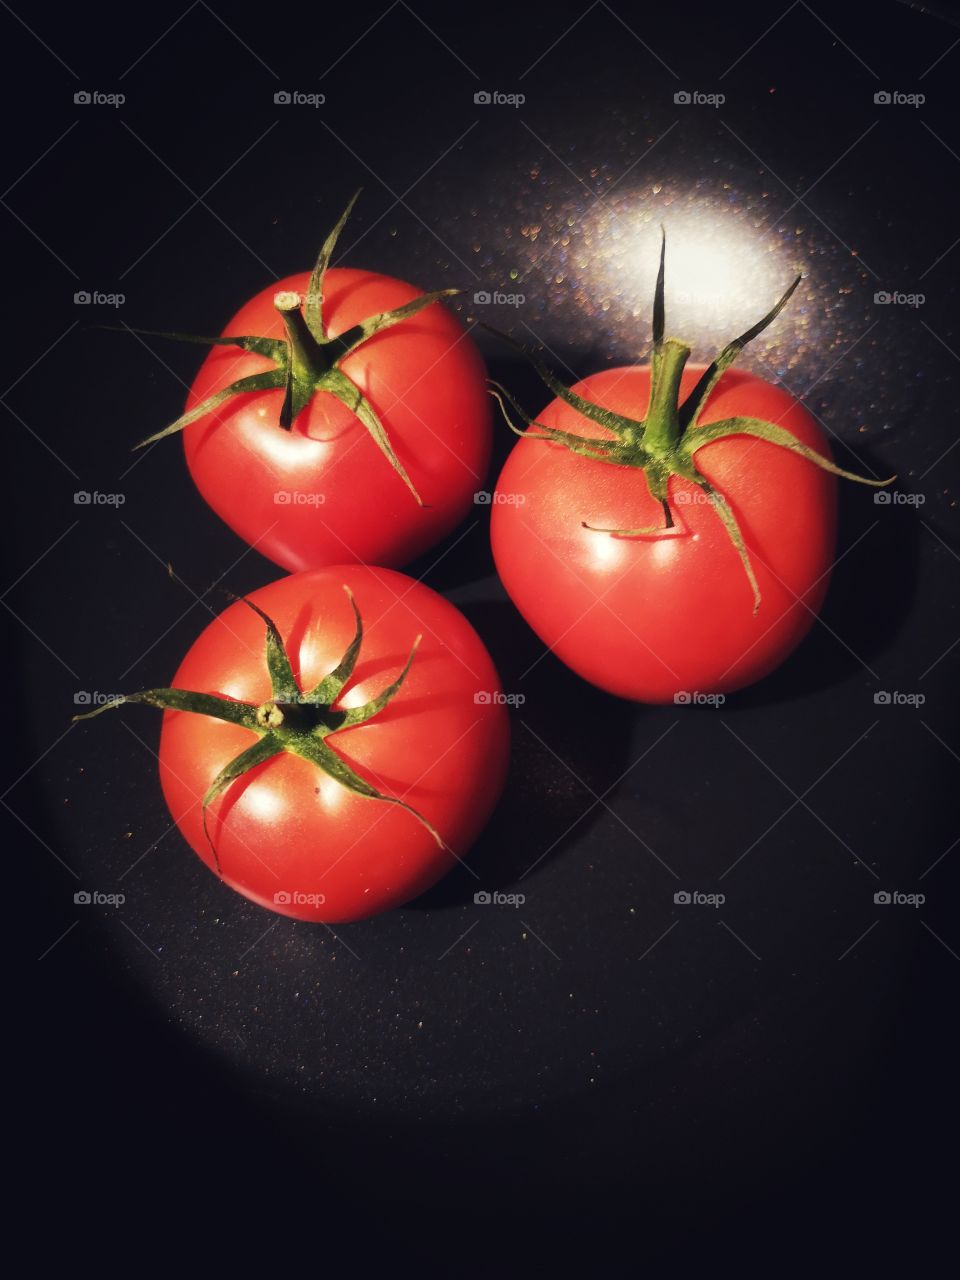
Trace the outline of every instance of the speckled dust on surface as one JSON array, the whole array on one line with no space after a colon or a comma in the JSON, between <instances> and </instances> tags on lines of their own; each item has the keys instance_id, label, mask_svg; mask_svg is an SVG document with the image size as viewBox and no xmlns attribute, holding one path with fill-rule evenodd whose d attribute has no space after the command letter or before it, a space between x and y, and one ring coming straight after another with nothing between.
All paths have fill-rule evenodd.
<instances>
[{"instance_id":1,"label":"speckled dust on surface","mask_svg":"<svg viewBox=\"0 0 960 1280\"><path fill-rule=\"evenodd\" d=\"M254 1075L349 1108L412 1112L537 1109L552 1098L596 1084L610 1060L620 1075L682 1043L690 1028L683 1003L658 993L644 958L663 927L662 900L670 884L652 859L610 860L602 823L588 823L558 856L547 857L527 880L488 886L527 891L529 904L517 910L473 906L471 880L451 906L406 908L374 921L329 929L272 917L217 885L172 833L130 876L134 937L114 928L126 962L186 1031ZM454 256L416 225L383 223L376 246L382 265L410 278L462 284L461 259L477 272L472 288L524 294L523 305L475 307L467 294L458 309L548 348L555 369L569 378L646 356L661 223L666 227L667 331L690 342L702 362L766 311L799 271L804 280L788 308L742 359L742 365L794 391L855 450L867 441L881 459L886 431L921 470L942 446L924 435L916 418L925 379L954 380L954 362L924 358L933 341L906 310L874 306L877 279L824 226L790 204L790 196L750 165L717 162L688 181L658 173L659 164L646 162L621 183L624 165L584 172L587 189L546 156L470 189L489 192L482 201L437 193L438 225ZM544 752L512 786L514 799L486 840L510 839L505 821L532 804L570 804L572 821L591 804L589 794ZM655 799L641 797L630 818L657 843L674 818ZM701 994L719 1004L724 979L671 954ZM751 970L750 955L734 953L734 961ZM544 851L531 844L530 864ZM158 809L151 826L166 825Z\"/></svg>"},{"instance_id":2,"label":"speckled dust on surface","mask_svg":"<svg viewBox=\"0 0 960 1280\"><path fill-rule=\"evenodd\" d=\"M915 269L891 274L890 263L872 252L869 268L860 260L855 228L865 218L852 198L837 218L828 207L825 221L801 208L764 169L734 160L706 160L692 148L660 165L653 155L638 166L649 178L624 173L630 158L581 170L583 151L573 149L561 159L570 164L580 183L549 154L503 181L477 183L492 196L465 209L446 208L445 240L478 275L471 288L525 296L520 306L461 304L462 313L494 324L525 344L544 346L556 372L570 380L605 366L647 359L661 226L666 230L666 329L693 346L692 360L704 363L763 315L799 273L803 281L779 319L741 354L738 365L785 386L854 451L895 429L899 441L911 439L912 471L919 475L942 451L935 433L919 431L928 378L949 386L956 380L956 362L924 325L916 309L875 304L877 290L911 289L936 254L914 245ZM935 329L957 287L950 271L928 282L937 310L928 305L925 317ZM434 252L431 266L457 274L457 259ZM887 240L902 250L895 227L880 223ZM628 144L620 135L604 139L608 153ZM948 490L937 495L939 505L956 506L956 495ZM642 147L655 143L654 133L631 142ZM694 176L676 177L686 166Z\"/></svg>"}]
</instances>

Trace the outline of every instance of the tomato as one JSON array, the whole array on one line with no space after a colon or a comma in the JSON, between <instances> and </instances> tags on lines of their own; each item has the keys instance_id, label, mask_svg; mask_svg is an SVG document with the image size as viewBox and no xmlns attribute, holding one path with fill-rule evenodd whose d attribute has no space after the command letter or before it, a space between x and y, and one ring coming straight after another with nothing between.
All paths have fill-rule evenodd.
<instances>
[{"instance_id":1,"label":"tomato","mask_svg":"<svg viewBox=\"0 0 960 1280\"><path fill-rule=\"evenodd\" d=\"M167 690L155 690L126 699L165 706L158 758L165 801L182 834L196 853L224 881L247 898L280 914L319 922L355 921L397 907L422 893L465 856L499 798L506 774L509 728L493 660L461 612L427 587L395 571L351 565L306 572L283 578L234 603L196 639ZM242 755L272 742L283 711L293 726L302 713L311 749L332 752L337 762L332 772L297 754L300 740L257 763L248 758L242 771L217 789L214 781ZM335 671L354 645L355 668L327 709L317 709L303 697ZM179 690L215 696L213 714L168 708L184 700ZM277 696L277 678L287 655L294 693ZM273 622L278 643L268 653L274 682L265 663L265 622ZM340 723L372 699L376 708L363 724ZM244 723L231 723L218 715L258 716L256 732ZM317 749L315 725L325 725L330 734ZM407 670L402 672L418 634L423 634ZM376 699L400 682L379 710ZM362 619L362 639L357 643L357 614Z\"/></svg>"},{"instance_id":2,"label":"tomato","mask_svg":"<svg viewBox=\"0 0 960 1280\"><path fill-rule=\"evenodd\" d=\"M654 345L651 366L608 369L567 389L533 360L556 397L522 435L500 474L493 502L490 530L495 561L505 588L535 632L564 663L601 689L646 703L693 702L740 688L761 678L782 662L808 631L824 599L836 551L836 476L879 485L834 466L825 436L812 416L783 389L730 367L743 347L774 320L799 284L799 277L763 320L729 344L709 367L688 366L689 347L677 339L664 339L664 258L662 249L654 314ZM505 398L520 408L504 388L494 387L506 414Z\"/></svg>"},{"instance_id":3,"label":"tomato","mask_svg":"<svg viewBox=\"0 0 960 1280\"><path fill-rule=\"evenodd\" d=\"M490 410L482 359L463 327L439 300L398 279L366 270L325 267L333 246L328 239L322 272L293 274L265 288L237 312L198 371L187 400L185 418L236 382L259 375L264 386L229 396L184 426L184 419L151 439L181 429L189 472L206 501L238 535L283 568L293 571L352 561L401 566L438 542L466 516L487 472L491 445ZM282 426L286 394L276 363L289 358L291 319L299 330L307 390L290 422ZM436 299L415 313L374 331L345 355L337 340L372 317L388 315L422 297ZM224 345L222 340L250 335L273 341L273 352ZM306 307L292 316L277 310L277 299L297 295ZM302 318L326 336L318 347ZM314 317L306 306L311 295L323 298Z\"/></svg>"},{"instance_id":4,"label":"tomato","mask_svg":"<svg viewBox=\"0 0 960 1280\"><path fill-rule=\"evenodd\" d=\"M670 496L677 527L646 537L616 537L583 527L583 523L614 528L655 525L662 514L641 470L580 457L553 443L520 441L511 453L498 480L491 516L491 538L497 569L504 586L531 627L556 656L591 683L620 696L653 703L671 702L679 694L728 692L755 681L779 664L808 631L825 595L835 548L836 480L787 449L745 436L733 436L704 445L696 454L698 468L732 504L753 561L763 603L754 614L751 589L735 549L705 495L687 480L671 477ZM829 457L828 445L816 421L784 391L737 369L721 378L700 421L709 422L742 415L780 422L810 447ZM636 414L649 395L649 367L606 369L575 386L577 393L620 413ZM561 400L554 400L536 420L579 435L594 434L591 425ZM693 366L685 370L681 391L690 392L704 368Z\"/></svg>"}]
</instances>

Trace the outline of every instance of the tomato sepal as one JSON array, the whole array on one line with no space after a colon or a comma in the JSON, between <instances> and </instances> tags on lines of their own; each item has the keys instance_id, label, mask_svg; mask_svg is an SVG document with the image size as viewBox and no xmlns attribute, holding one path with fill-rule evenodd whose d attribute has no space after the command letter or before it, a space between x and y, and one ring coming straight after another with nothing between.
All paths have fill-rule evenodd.
<instances>
[{"instance_id":1,"label":"tomato sepal","mask_svg":"<svg viewBox=\"0 0 960 1280\"><path fill-rule=\"evenodd\" d=\"M160 431L139 442L137 449L179 432L217 408L234 395L281 388L285 391L277 425L287 432L318 391L329 391L359 419L420 507L425 505L399 459L375 410L361 390L341 368L341 363L372 337L415 316L429 306L462 292L452 287L423 294L402 305L367 317L341 335L330 336L323 315L323 290L326 273L340 235L359 196L358 190L323 243L305 295L279 290L273 302L285 325L287 341L256 335L209 337L173 331L131 330L138 333L194 343L242 347L272 360L277 368L231 383Z\"/></svg>"},{"instance_id":2,"label":"tomato sepal","mask_svg":"<svg viewBox=\"0 0 960 1280\"><path fill-rule=\"evenodd\" d=\"M229 785L254 768L272 759L284 749L274 734L268 733L233 759L218 773L204 795L201 808L203 832L214 858L215 864L218 874L222 874L218 850L210 834L208 823L209 806L226 790Z\"/></svg>"},{"instance_id":3,"label":"tomato sepal","mask_svg":"<svg viewBox=\"0 0 960 1280\"><path fill-rule=\"evenodd\" d=\"M291 739L286 749L320 768L341 785L356 794L400 807L412 815L421 823L442 850L448 848L439 833L425 817L401 798L387 796L361 777L336 753L322 739L300 736Z\"/></svg>"},{"instance_id":4,"label":"tomato sepal","mask_svg":"<svg viewBox=\"0 0 960 1280\"><path fill-rule=\"evenodd\" d=\"M74 721L87 720L128 703L143 703L163 710L200 714L233 723L259 735L259 739L228 762L213 779L202 798L202 825L218 874L222 874L218 851L208 829L208 809L236 779L285 751L308 761L341 785L359 795L402 807L421 823L441 849L449 848L431 822L401 798L387 795L354 771L324 740L334 733L365 723L381 713L398 693L410 670L423 635L417 635L401 673L376 696L357 708L342 709L335 706L354 669L363 639L362 619L350 589L343 585L355 617L355 633L336 667L307 694L301 691L280 632L268 614L247 597L232 597L254 611L265 624L265 658L271 684L271 698L257 705L204 693L167 687L118 696L91 711L73 716Z\"/></svg>"},{"instance_id":5,"label":"tomato sepal","mask_svg":"<svg viewBox=\"0 0 960 1280\"><path fill-rule=\"evenodd\" d=\"M879 488L887 486L896 479L895 475L886 479L878 479L862 476L837 466L823 455L799 441L788 431L774 423L746 417L737 417L691 428L684 436L681 445L681 452L691 459L697 450L707 443L737 435L747 435L795 452L808 461L835 476L869 486Z\"/></svg>"},{"instance_id":6,"label":"tomato sepal","mask_svg":"<svg viewBox=\"0 0 960 1280\"><path fill-rule=\"evenodd\" d=\"M340 236L363 189L359 187L351 198L336 224L328 234L321 248L310 278L305 304L305 319L311 333L318 344L326 341L327 335L323 312L323 289L325 274Z\"/></svg>"},{"instance_id":7,"label":"tomato sepal","mask_svg":"<svg viewBox=\"0 0 960 1280\"><path fill-rule=\"evenodd\" d=\"M604 460L617 460L614 455L618 444L617 440L582 437L539 422L529 417L509 390L497 382L489 380L490 393L498 403L508 427L521 438L562 444L572 452ZM526 423L528 428L537 427L539 434L531 434L516 427L507 412L504 400L508 401L513 409Z\"/></svg>"},{"instance_id":8,"label":"tomato sepal","mask_svg":"<svg viewBox=\"0 0 960 1280\"><path fill-rule=\"evenodd\" d=\"M319 705L332 705L337 699L352 675L363 641L363 622L353 594L345 584L343 588L351 606L355 621L355 631L354 636L336 667L321 680L310 693L305 695L307 701Z\"/></svg>"},{"instance_id":9,"label":"tomato sepal","mask_svg":"<svg viewBox=\"0 0 960 1280\"><path fill-rule=\"evenodd\" d=\"M125 704L145 704L159 709L181 711L204 715L238 725L252 730L256 728L254 707L246 703L213 695L166 687L162 687L111 698L91 711L74 715L72 721L89 720Z\"/></svg>"},{"instance_id":10,"label":"tomato sepal","mask_svg":"<svg viewBox=\"0 0 960 1280\"><path fill-rule=\"evenodd\" d=\"M727 345L707 368L679 410L679 418L681 435L697 423L699 417L720 377L733 364L747 344L770 326L784 308L801 282L802 276L798 275L778 301L764 317Z\"/></svg>"},{"instance_id":11,"label":"tomato sepal","mask_svg":"<svg viewBox=\"0 0 960 1280\"><path fill-rule=\"evenodd\" d=\"M176 331L160 331L122 326L105 326L98 326L107 331L121 333L132 333L138 336L149 336L201 345L235 346L264 356L278 362L283 360L287 352L287 346L283 340L254 335L220 336L199 335Z\"/></svg>"},{"instance_id":12,"label":"tomato sepal","mask_svg":"<svg viewBox=\"0 0 960 1280\"><path fill-rule=\"evenodd\" d=\"M610 431L615 437L619 437L626 426L632 427L639 433L643 433L644 421L630 419L597 405L574 392L553 375L531 350L510 336L484 321L477 321L478 325L505 341L526 358L553 394L568 404L583 416ZM493 384L501 391L506 390L498 384ZM520 406L510 397L518 411Z\"/></svg>"},{"instance_id":13,"label":"tomato sepal","mask_svg":"<svg viewBox=\"0 0 960 1280\"><path fill-rule=\"evenodd\" d=\"M375 410L358 386L338 368L334 367L326 372L317 384L317 388L329 392L355 414L410 491L418 505L422 507L426 505L423 501L394 449L387 433Z\"/></svg>"},{"instance_id":14,"label":"tomato sepal","mask_svg":"<svg viewBox=\"0 0 960 1280\"><path fill-rule=\"evenodd\" d=\"M337 350L336 365L354 351L364 342L378 333L414 316L433 303L451 297L457 296L463 291L456 288L446 288L423 294L400 306L367 318L342 334L327 339L327 344Z\"/></svg>"},{"instance_id":15,"label":"tomato sepal","mask_svg":"<svg viewBox=\"0 0 960 1280\"><path fill-rule=\"evenodd\" d=\"M162 439L181 431L194 422L214 411L229 398L238 395L280 388L285 385L286 375L282 369L261 372L239 379L218 391L164 429L141 441L134 447L134 451L144 448Z\"/></svg>"}]
</instances>

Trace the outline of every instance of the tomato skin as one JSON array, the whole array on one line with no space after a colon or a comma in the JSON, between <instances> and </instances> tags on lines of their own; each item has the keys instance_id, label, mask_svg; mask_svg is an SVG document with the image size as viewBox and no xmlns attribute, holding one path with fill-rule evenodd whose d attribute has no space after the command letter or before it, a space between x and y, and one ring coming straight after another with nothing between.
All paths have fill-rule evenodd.
<instances>
[{"instance_id":1,"label":"tomato skin","mask_svg":"<svg viewBox=\"0 0 960 1280\"><path fill-rule=\"evenodd\" d=\"M328 392L317 392L287 432L278 426L283 393L279 390L235 396L182 432L188 469L205 500L239 536L289 572L353 561L400 566L437 543L465 517L487 473L491 446L491 417L482 358L456 318L438 302L413 317L377 334L342 361L341 368L367 396L425 506L421 507L355 415ZM371 315L402 305L422 292L397 279L360 270L333 268L326 273L323 312L329 334L336 336ZM187 410L238 378L275 367L266 357L230 347L214 347L199 371L186 402ZM299 273L272 284L242 307L223 332L284 338L284 325L272 302L278 291L308 292L309 273ZM300 495L284 503L276 494Z\"/></svg>"},{"instance_id":2,"label":"tomato skin","mask_svg":"<svg viewBox=\"0 0 960 1280\"><path fill-rule=\"evenodd\" d=\"M836 479L788 450L743 435L709 443L695 453L697 468L729 501L743 533L763 598L757 615L745 571L721 521L696 487L675 477L670 480L671 507L680 533L668 536L621 538L583 528L581 522L612 528L660 527L663 509L650 496L643 471L585 459L556 444L519 440L503 466L491 514L491 538L497 569L508 593L534 631L562 661L591 683L618 696L650 703L674 702L679 694L726 693L755 682L778 666L807 633L826 593L836 542ZM735 416L748 416L778 423L830 460L829 444L815 420L790 394L748 373L729 369L718 383L699 420L704 424ZM601 371L574 387L579 394L617 412L640 419L646 410L650 378L649 367L629 367ZM556 399L536 419L579 435L602 436L605 432ZM681 400L691 391L704 366L689 366L682 377Z\"/></svg>"},{"instance_id":3,"label":"tomato skin","mask_svg":"<svg viewBox=\"0 0 960 1280\"><path fill-rule=\"evenodd\" d=\"M501 684L485 646L461 613L429 588L395 571L345 565L294 575L272 583L248 596L276 621L302 690L310 689L337 664L353 635L355 620L341 584L351 587L364 623L364 639L356 668L337 706L356 707L380 692L400 672L418 632L424 637L405 681L389 705L370 721L329 736L327 743L381 792L404 799L436 827L450 849L443 851L416 817L396 806L352 793L311 764L284 752L239 778L208 809L208 827L218 853L224 881L247 898L285 916L329 923L359 920L399 906L426 890L463 858L493 810L505 781L509 740L507 711L495 697L478 703L476 693L499 693ZM170 812L191 848L214 871L215 859L203 832L201 799L218 771L255 739L242 727L192 713L165 711L159 751L161 784ZM192 645L171 684L258 704L270 696L261 619L239 601L212 622Z\"/></svg>"}]
</instances>

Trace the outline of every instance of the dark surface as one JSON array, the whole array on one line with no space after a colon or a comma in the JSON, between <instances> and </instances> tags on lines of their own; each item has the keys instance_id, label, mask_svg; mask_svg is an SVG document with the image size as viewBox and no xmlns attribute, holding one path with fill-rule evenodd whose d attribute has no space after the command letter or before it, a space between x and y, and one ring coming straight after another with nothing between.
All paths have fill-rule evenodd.
<instances>
[{"instance_id":1,"label":"dark surface","mask_svg":"<svg viewBox=\"0 0 960 1280\"><path fill-rule=\"evenodd\" d=\"M7 261L13 273L6 355L8 469L7 616L21 669L10 703L28 772L5 796L12 901L29 903L18 964L30 1113L37 1116L24 1171L74 1206L93 1162L113 1170L108 1205L176 1194L199 1210L276 1191L286 1232L331 1248L355 1225L413 1223L412 1258L450 1231L478 1258L516 1218L547 1247L568 1230L606 1239L609 1214L633 1222L638 1254L654 1252L657 1227L714 1242L803 1235L812 1249L837 1230L872 1248L876 1222L912 1224L915 1248L931 1243L948 1190L940 1169L955 1160L956 852L958 594L956 236L958 31L947 21L883 3L868 26L842 12L743 10L722 28L707 15L623 16L656 57L602 4L584 8L470 19L437 4L375 8L306 17L303 39L236 8L217 16L201 2L148 50L183 10L156 5L135 32L103 8L33 28L72 72L10 15L2 16L8 58L31 93L5 82L7 183ZM279 575L204 507L173 441L132 459L127 446L177 415L198 353L94 329L95 322L214 331L269 278L306 267L347 196L361 182L367 189L342 243L348 261L437 286L523 291L524 306L492 317L524 340L532 333L577 374L644 352L650 290L606 250L636 215L750 252L764 243L763 286L736 301L758 316L798 265L808 274L790 312L744 364L800 393L832 432L841 463L889 475L923 505L875 506L870 490L843 487L839 562L820 625L777 674L718 709L631 707L587 687L542 650L498 588L488 551L486 508L411 571L463 607L491 649L507 688L527 699L514 717L513 769L502 806L470 860L488 888L527 895L521 910L475 906L465 873L394 915L331 931L274 918L218 885L170 829L152 758L160 725L146 710L65 731L77 691L139 687L166 680L219 601L215 579L242 593ZM677 298L703 358L739 325ZM492 368L534 411L544 398L529 376L483 339ZM125 293L121 309L74 307L78 289ZM674 905L679 888L727 894L721 909ZM80 887L127 895L120 909L74 905ZM282 87L328 95L323 108L273 105ZM528 95L522 108L473 105L481 87ZM127 94L123 107L73 106L79 88ZM925 293L923 307L875 306L878 289ZM879 889L926 894L922 908L874 905ZM873 104L880 88L927 94L923 107ZM674 91L726 94L721 108L674 105ZM123 507L74 505L79 489L125 495ZM879 690L925 695L922 707L876 705ZM166 578L167 560L204 596L198 602Z\"/></svg>"}]
</instances>

